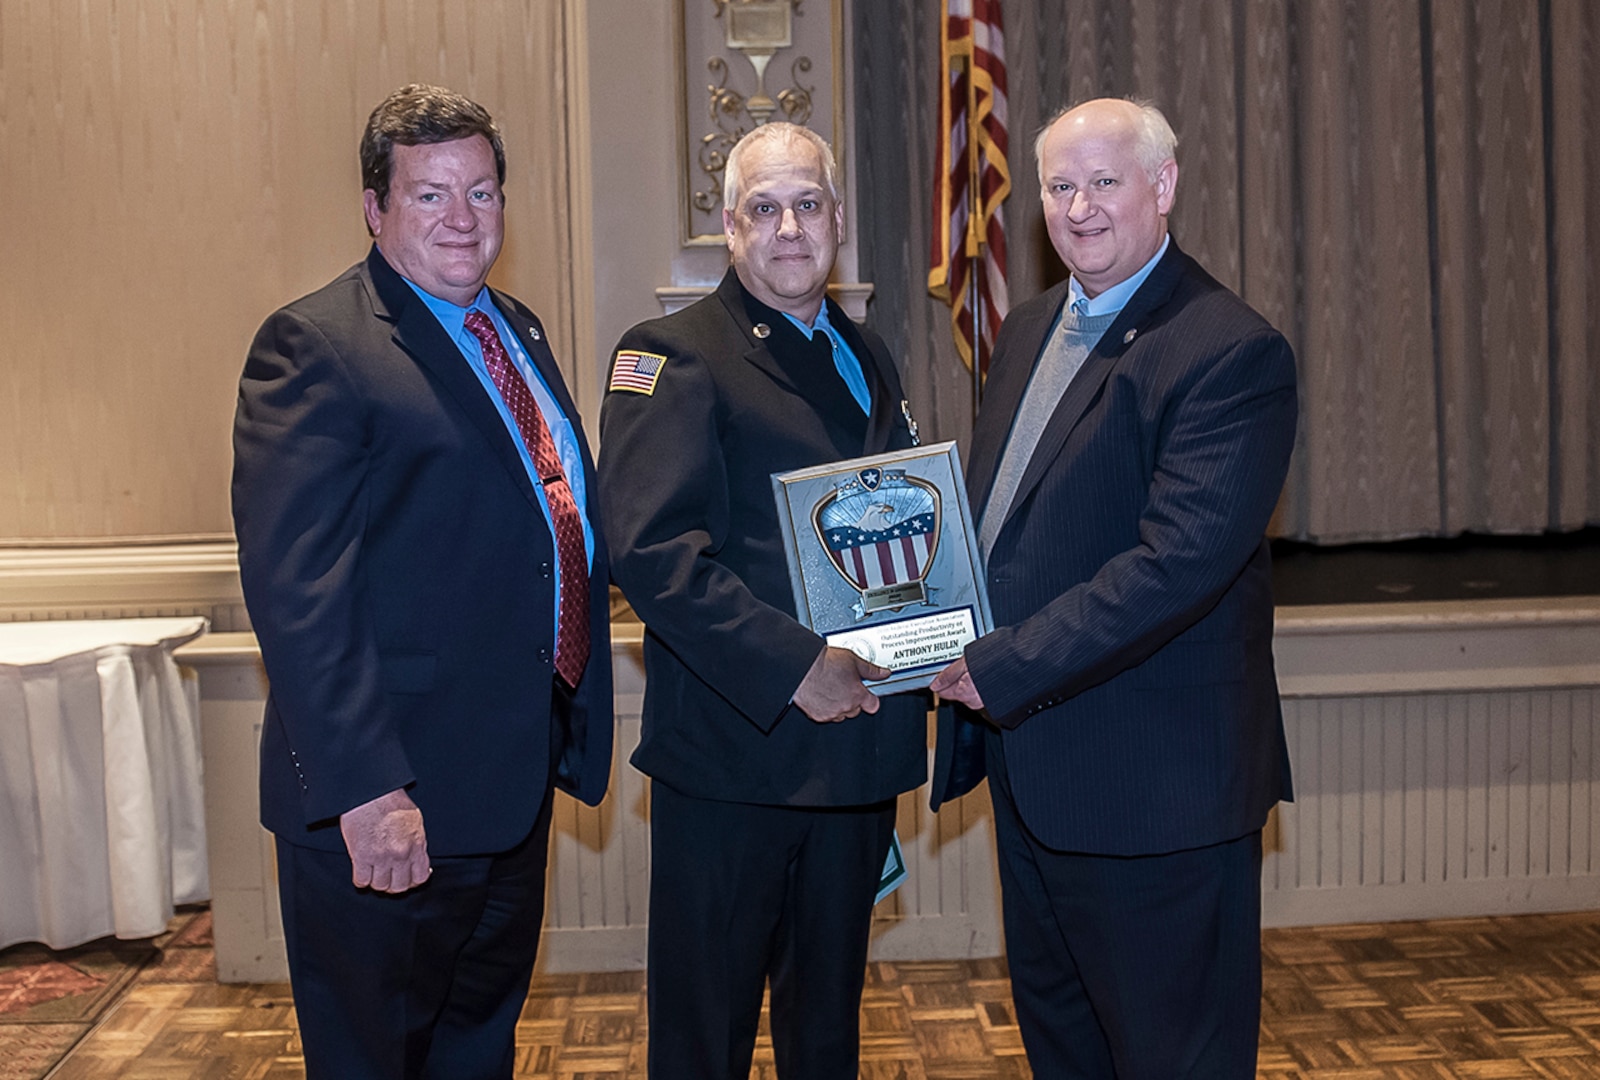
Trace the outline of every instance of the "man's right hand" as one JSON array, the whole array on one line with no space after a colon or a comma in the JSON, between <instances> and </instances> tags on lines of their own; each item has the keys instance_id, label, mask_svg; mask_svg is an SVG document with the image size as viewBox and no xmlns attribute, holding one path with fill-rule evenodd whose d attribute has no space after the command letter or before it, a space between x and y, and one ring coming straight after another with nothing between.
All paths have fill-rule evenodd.
<instances>
[{"instance_id":1,"label":"man's right hand","mask_svg":"<svg viewBox=\"0 0 1600 1080\"><path fill-rule=\"evenodd\" d=\"M423 884L431 874L422 814L403 789L397 789L341 814L340 826L352 863L354 885L358 888L371 888L376 891L398 894Z\"/></svg>"},{"instance_id":2,"label":"man's right hand","mask_svg":"<svg viewBox=\"0 0 1600 1080\"><path fill-rule=\"evenodd\" d=\"M826 646L816 659L794 694L793 703L815 722L830 723L856 716L861 712L876 713L879 707L879 700L864 684L864 680L877 680L889 677L892 671L868 662L847 649Z\"/></svg>"}]
</instances>

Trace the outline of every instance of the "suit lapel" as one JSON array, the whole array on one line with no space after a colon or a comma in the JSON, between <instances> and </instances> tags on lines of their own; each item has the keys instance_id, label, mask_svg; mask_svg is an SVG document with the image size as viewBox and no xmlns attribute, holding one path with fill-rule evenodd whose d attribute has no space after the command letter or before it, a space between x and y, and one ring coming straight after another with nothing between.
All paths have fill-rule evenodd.
<instances>
[{"instance_id":1,"label":"suit lapel","mask_svg":"<svg viewBox=\"0 0 1600 1080\"><path fill-rule=\"evenodd\" d=\"M975 429L968 464L969 502L976 517L981 520L1014 419L1049 332L1069 287L1064 281L1045 294L1048 300L1012 317L1021 321L1013 328L1008 327L1008 349L994 358L984 389L982 411L985 416L997 415L1007 418L1004 424L978 424Z\"/></svg>"},{"instance_id":2,"label":"suit lapel","mask_svg":"<svg viewBox=\"0 0 1600 1080\"><path fill-rule=\"evenodd\" d=\"M780 312L772 310L748 295L730 267L718 289L718 297L751 346L745 353L745 359L779 384L807 402L829 430L830 436L846 457L861 453L853 448L864 443L868 419L829 359L822 370L816 356L805 355L803 334ZM755 329L759 324L768 327L766 337L757 336ZM799 347L777 347L787 343L796 343ZM840 319L850 322L841 312Z\"/></svg>"},{"instance_id":3,"label":"suit lapel","mask_svg":"<svg viewBox=\"0 0 1600 1080\"><path fill-rule=\"evenodd\" d=\"M1011 504L1012 510L1023 504L1027 496L1041 481L1116 364L1136 342L1140 329L1153 312L1166 303L1179 282L1185 258L1172 242L1167 252L1102 336L1073 379L1047 424L1030 458Z\"/></svg>"},{"instance_id":4,"label":"suit lapel","mask_svg":"<svg viewBox=\"0 0 1600 1080\"><path fill-rule=\"evenodd\" d=\"M582 424L577 420L578 412L549 344L547 335L537 317L513 301L510 297L490 288L491 297L515 335L530 363L535 367L562 414L569 422L573 434L587 459L589 451ZM594 490L591 482L586 485L587 490ZM589 472L585 464L586 480Z\"/></svg>"},{"instance_id":5,"label":"suit lapel","mask_svg":"<svg viewBox=\"0 0 1600 1080\"><path fill-rule=\"evenodd\" d=\"M515 335L525 355L538 372L564 417L570 419L576 415L576 406L569 393L562 374L550 348L542 324L530 313L520 308L508 297L491 288L491 297Z\"/></svg>"},{"instance_id":6,"label":"suit lapel","mask_svg":"<svg viewBox=\"0 0 1600 1080\"><path fill-rule=\"evenodd\" d=\"M717 294L733 322L737 324L744 336L749 347L745 353L745 359L787 389L798 395L805 396L804 384L797 379L798 373L766 346L771 334L778 332L772 320L752 316L745 303L745 294L734 271L731 267L717 288ZM757 337L754 328L758 325L765 325L768 330L768 337Z\"/></svg>"},{"instance_id":7,"label":"suit lapel","mask_svg":"<svg viewBox=\"0 0 1600 1080\"><path fill-rule=\"evenodd\" d=\"M433 376L472 423L511 476L519 491L537 508L539 504L530 477L500 413L460 351L428 309L374 246L366 265L381 310L376 313L394 322L394 342Z\"/></svg>"}]
</instances>

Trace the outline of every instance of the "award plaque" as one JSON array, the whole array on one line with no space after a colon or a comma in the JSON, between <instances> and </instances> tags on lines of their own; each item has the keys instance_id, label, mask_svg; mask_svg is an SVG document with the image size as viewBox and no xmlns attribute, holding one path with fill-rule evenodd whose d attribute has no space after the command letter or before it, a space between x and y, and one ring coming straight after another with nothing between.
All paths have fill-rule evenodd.
<instances>
[{"instance_id":1,"label":"award plaque","mask_svg":"<svg viewBox=\"0 0 1600 1080\"><path fill-rule=\"evenodd\" d=\"M772 475L772 479L799 620L829 641L895 673L888 679L867 684L878 695L926 687L938 671L960 656L965 645L991 629L981 564L954 442L946 442Z\"/></svg>"}]
</instances>

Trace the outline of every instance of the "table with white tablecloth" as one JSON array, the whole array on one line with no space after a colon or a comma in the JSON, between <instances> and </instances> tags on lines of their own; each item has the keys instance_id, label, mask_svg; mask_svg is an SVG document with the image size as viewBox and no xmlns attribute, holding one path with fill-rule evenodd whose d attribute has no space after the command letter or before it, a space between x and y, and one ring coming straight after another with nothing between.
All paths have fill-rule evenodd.
<instances>
[{"instance_id":1,"label":"table with white tablecloth","mask_svg":"<svg viewBox=\"0 0 1600 1080\"><path fill-rule=\"evenodd\" d=\"M173 660L173 649L205 632L206 619L194 617L0 623L0 947L29 940L64 949L108 934L135 939L162 933L176 906L209 897L197 689Z\"/></svg>"}]
</instances>

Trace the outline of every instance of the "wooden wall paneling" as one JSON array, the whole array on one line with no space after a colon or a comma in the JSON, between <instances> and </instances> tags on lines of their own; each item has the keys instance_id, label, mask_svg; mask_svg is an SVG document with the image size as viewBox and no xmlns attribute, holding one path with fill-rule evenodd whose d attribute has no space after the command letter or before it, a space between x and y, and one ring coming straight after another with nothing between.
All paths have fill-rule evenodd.
<instances>
[{"instance_id":1,"label":"wooden wall paneling","mask_svg":"<svg viewBox=\"0 0 1600 1080\"><path fill-rule=\"evenodd\" d=\"M0 268L0 371L0 458L16 464L0 484L0 537L15 540L229 534L230 430L236 383L249 340L266 313L327 281L366 252L355 147L367 114L382 96L406 81L442 82L481 100L502 125L508 148L508 240L494 280L548 315L561 360L573 372L577 319L570 279L586 225L568 214L571 98L587 92L567 85L566 34L581 20L578 0L491 0L471 6L362 0L240 4L225 0L25 2L0 5L0 122L9 150L0 161L0 192L16 207ZM580 401L593 405L593 380L577 379Z\"/></svg>"}]
</instances>

